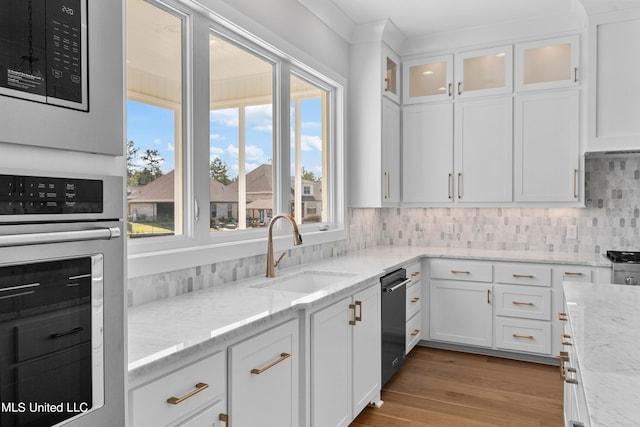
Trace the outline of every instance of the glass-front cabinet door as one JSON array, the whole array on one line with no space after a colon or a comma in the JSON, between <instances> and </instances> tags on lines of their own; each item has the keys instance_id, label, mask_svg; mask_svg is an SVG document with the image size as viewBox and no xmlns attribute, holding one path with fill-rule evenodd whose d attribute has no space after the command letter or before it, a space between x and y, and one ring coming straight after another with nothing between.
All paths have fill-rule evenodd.
<instances>
[{"instance_id":1,"label":"glass-front cabinet door","mask_svg":"<svg viewBox=\"0 0 640 427\"><path fill-rule=\"evenodd\" d=\"M398 104L400 100L400 58L388 47L384 44L383 49L383 62L382 66L383 78L383 94Z\"/></svg>"},{"instance_id":2,"label":"glass-front cabinet door","mask_svg":"<svg viewBox=\"0 0 640 427\"><path fill-rule=\"evenodd\" d=\"M455 58L455 93L457 98L467 98L479 96L511 93L513 89L513 78L512 65L513 51L512 46L502 46L493 48L459 53Z\"/></svg>"},{"instance_id":3,"label":"glass-front cabinet door","mask_svg":"<svg viewBox=\"0 0 640 427\"><path fill-rule=\"evenodd\" d=\"M515 49L515 71L516 89L520 91L525 90L534 90L576 86L579 82L579 36L572 36L538 41L518 44Z\"/></svg>"},{"instance_id":4,"label":"glass-front cabinet door","mask_svg":"<svg viewBox=\"0 0 640 427\"><path fill-rule=\"evenodd\" d=\"M440 101L453 98L453 55L444 55L435 57L416 59L403 62L403 104L410 104L434 101Z\"/></svg>"}]
</instances>

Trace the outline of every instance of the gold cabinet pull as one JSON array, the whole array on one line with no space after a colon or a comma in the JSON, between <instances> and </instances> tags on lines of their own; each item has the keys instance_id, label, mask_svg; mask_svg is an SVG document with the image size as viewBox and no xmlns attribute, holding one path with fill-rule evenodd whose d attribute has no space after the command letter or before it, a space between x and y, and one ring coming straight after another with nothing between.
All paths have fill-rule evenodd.
<instances>
[{"instance_id":1,"label":"gold cabinet pull","mask_svg":"<svg viewBox=\"0 0 640 427\"><path fill-rule=\"evenodd\" d=\"M411 303L415 303L419 301L420 299L420 297L415 297L411 299Z\"/></svg>"},{"instance_id":2,"label":"gold cabinet pull","mask_svg":"<svg viewBox=\"0 0 640 427\"><path fill-rule=\"evenodd\" d=\"M574 345L569 341L566 340L571 338L571 336L567 334L562 333L564 334L561 334L561 344L569 346Z\"/></svg>"},{"instance_id":3,"label":"gold cabinet pull","mask_svg":"<svg viewBox=\"0 0 640 427\"><path fill-rule=\"evenodd\" d=\"M512 300L512 304L515 305L519 305L534 306L535 304L531 302L513 301Z\"/></svg>"},{"instance_id":4,"label":"gold cabinet pull","mask_svg":"<svg viewBox=\"0 0 640 427\"><path fill-rule=\"evenodd\" d=\"M574 82L578 83L578 67L574 67Z\"/></svg>"},{"instance_id":5,"label":"gold cabinet pull","mask_svg":"<svg viewBox=\"0 0 640 427\"><path fill-rule=\"evenodd\" d=\"M489 289L487 289L487 304L491 304L491 297L490 299L491 294L491 290Z\"/></svg>"},{"instance_id":6,"label":"gold cabinet pull","mask_svg":"<svg viewBox=\"0 0 640 427\"><path fill-rule=\"evenodd\" d=\"M258 375L266 371L276 365L280 363L290 357L291 357L291 354L283 352L280 355L277 359L269 363L263 367L261 368L255 368L250 371L251 375L252 374Z\"/></svg>"},{"instance_id":7,"label":"gold cabinet pull","mask_svg":"<svg viewBox=\"0 0 640 427\"><path fill-rule=\"evenodd\" d=\"M385 171L384 176L385 174L386 186L385 197L386 199L390 199L390 173L389 171Z\"/></svg>"},{"instance_id":8,"label":"gold cabinet pull","mask_svg":"<svg viewBox=\"0 0 640 427\"><path fill-rule=\"evenodd\" d=\"M420 275L421 273L417 271L412 273L411 272L411 277L416 277Z\"/></svg>"},{"instance_id":9,"label":"gold cabinet pull","mask_svg":"<svg viewBox=\"0 0 640 427\"><path fill-rule=\"evenodd\" d=\"M448 96L452 96L452 83L448 83Z\"/></svg>"},{"instance_id":10,"label":"gold cabinet pull","mask_svg":"<svg viewBox=\"0 0 640 427\"><path fill-rule=\"evenodd\" d=\"M458 195L458 199L460 199L462 198L461 191L461 184L462 178L461 180L462 173L458 173L458 181L457 185Z\"/></svg>"},{"instance_id":11,"label":"gold cabinet pull","mask_svg":"<svg viewBox=\"0 0 640 427\"><path fill-rule=\"evenodd\" d=\"M569 276L581 276L584 274L580 272L564 272L564 275Z\"/></svg>"},{"instance_id":12,"label":"gold cabinet pull","mask_svg":"<svg viewBox=\"0 0 640 427\"><path fill-rule=\"evenodd\" d=\"M209 387L209 385L205 383L200 383L195 384L195 390L194 390L187 394L181 397L171 397L167 399L167 403L171 404L176 405L195 395L200 392Z\"/></svg>"},{"instance_id":13,"label":"gold cabinet pull","mask_svg":"<svg viewBox=\"0 0 640 427\"><path fill-rule=\"evenodd\" d=\"M454 274L462 274L467 275L471 274L470 271L458 270L451 270L451 273Z\"/></svg>"},{"instance_id":14,"label":"gold cabinet pull","mask_svg":"<svg viewBox=\"0 0 640 427\"><path fill-rule=\"evenodd\" d=\"M459 96L460 95L462 94L462 90L461 85L462 87L462 82L458 82L457 87L457 91Z\"/></svg>"},{"instance_id":15,"label":"gold cabinet pull","mask_svg":"<svg viewBox=\"0 0 640 427\"><path fill-rule=\"evenodd\" d=\"M452 173L449 173L448 176L448 199L452 199L453 198L452 193L453 177Z\"/></svg>"},{"instance_id":16,"label":"gold cabinet pull","mask_svg":"<svg viewBox=\"0 0 640 427\"><path fill-rule=\"evenodd\" d=\"M576 378L570 378L568 375L569 371L571 373L575 373L577 372L576 368L568 367L570 368L565 368L564 379L565 382L569 384L578 384L578 382Z\"/></svg>"},{"instance_id":17,"label":"gold cabinet pull","mask_svg":"<svg viewBox=\"0 0 640 427\"><path fill-rule=\"evenodd\" d=\"M565 380L566 376L565 375L565 370L564 363L569 360L569 357L568 352L564 351L560 351L559 356L559 360L560 374L561 380Z\"/></svg>"},{"instance_id":18,"label":"gold cabinet pull","mask_svg":"<svg viewBox=\"0 0 640 427\"><path fill-rule=\"evenodd\" d=\"M567 315L565 312L559 312L558 315L558 320L562 321L566 321L568 320Z\"/></svg>"},{"instance_id":19,"label":"gold cabinet pull","mask_svg":"<svg viewBox=\"0 0 640 427\"><path fill-rule=\"evenodd\" d=\"M356 314L356 308L355 304L349 304L349 309L352 310L353 317L352 318L349 322L350 325L356 325L356 319L357 321Z\"/></svg>"},{"instance_id":20,"label":"gold cabinet pull","mask_svg":"<svg viewBox=\"0 0 640 427\"><path fill-rule=\"evenodd\" d=\"M354 315L355 321L362 321L362 303L361 301L357 301L355 302ZM357 314L355 313L359 313L359 315Z\"/></svg>"},{"instance_id":21,"label":"gold cabinet pull","mask_svg":"<svg viewBox=\"0 0 640 427\"><path fill-rule=\"evenodd\" d=\"M532 340L534 339L534 337L530 335L522 335L514 333L512 334L513 338L521 339L525 339Z\"/></svg>"},{"instance_id":22,"label":"gold cabinet pull","mask_svg":"<svg viewBox=\"0 0 640 427\"><path fill-rule=\"evenodd\" d=\"M415 337L416 336L420 333L420 330L419 329L415 329L411 334L411 336Z\"/></svg>"},{"instance_id":23,"label":"gold cabinet pull","mask_svg":"<svg viewBox=\"0 0 640 427\"><path fill-rule=\"evenodd\" d=\"M533 275L527 274L517 274L515 273L511 275L515 278L526 278L533 279L534 277Z\"/></svg>"},{"instance_id":24,"label":"gold cabinet pull","mask_svg":"<svg viewBox=\"0 0 640 427\"><path fill-rule=\"evenodd\" d=\"M230 426L229 425L229 418L228 414L220 413L219 416L219 421L220 421L224 422L225 426L226 427Z\"/></svg>"}]
</instances>

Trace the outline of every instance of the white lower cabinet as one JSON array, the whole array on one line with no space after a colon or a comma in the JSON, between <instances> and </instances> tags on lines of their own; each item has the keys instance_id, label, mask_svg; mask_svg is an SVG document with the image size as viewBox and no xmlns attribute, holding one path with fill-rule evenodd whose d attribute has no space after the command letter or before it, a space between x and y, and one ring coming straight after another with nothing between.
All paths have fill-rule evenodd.
<instances>
[{"instance_id":1,"label":"white lower cabinet","mask_svg":"<svg viewBox=\"0 0 640 427\"><path fill-rule=\"evenodd\" d=\"M437 280L431 280L430 309L430 333L431 339L455 343L486 347L492 347L492 312L491 297L492 283Z\"/></svg>"},{"instance_id":2,"label":"white lower cabinet","mask_svg":"<svg viewBox=\"0 0 640 427\"><path fill-rule=\"evenodd\" d=\"M431 259L429 263L430 276L429 287L429 339L454 344L490 348L494 350L529 355L533 357L557 358L562 348L556 338L562 333L562 324L552 313L560 312L562 305L562 280L589 282L600 280L610 281L610 269L600 267L514 262L470 261L462 259Z\"/></svg>"},{"instance_id":3,"label":"white lower cabinet","mask_svg":"<svg viewBox=\"0 0 640 427\"><path fill-rule=\"evenodd\" d=\"M298 383L299 379L298 328L298 320L293 320L229 347L229 423L235 427L296 427L298 423Z\"/></svg>"},{"instance_id":4,"label":"white lower cabinet","mask_svg":"<svg viewBox=\"0 0 640 427\"><path fill-rule=\"evenodd\" d=\"M134 389L130 393L131 427L162 426L179 426L200 427L223 426L219 418L224 418L226 411L226 358L224 350L170 373Z\"/></svg>"},{"instance_id":5,"label":"white lower cabinet","mask_svg":"<svg viewBox=\"0 0 640 427\"><path fill-rule=\"evenodd\" d=\"M379 399L381 376L380 346L381 338L380 313L380 284L376 284L311 314L310 318L311 368L310 382L311 414L311 425L317 427L347 426L368 403Z\"/></svg>"}]
</instances>

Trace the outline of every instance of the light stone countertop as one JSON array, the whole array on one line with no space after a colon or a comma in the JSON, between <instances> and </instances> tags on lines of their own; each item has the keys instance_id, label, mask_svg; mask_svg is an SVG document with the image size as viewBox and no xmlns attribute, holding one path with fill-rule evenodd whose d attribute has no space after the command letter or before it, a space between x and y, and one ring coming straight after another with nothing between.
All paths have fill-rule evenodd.
<instances>
[{"instance_id":1,"label":"light stone countertop","mask_svg":"<svg viewBox=\"0 0 640 427\"><path fill-rule=\"evenodd\" d=\"M610 267L610 262L601 255L567 254L418 247L383 246L350 253L346 255L283 270L276 270L276 279L256 277L130 308L128 312L128 358L129 380L133 379L166 365L178 361L183 357L217 345L267 322L290 315L331 298L348 295L358 288L376 280L385 273L424 257L567 264L601 267ZM308 270L346 273L344 280L340 279L326 289L309 294L268 290L254 287Z\"/></svg>"},{"instance_id":2,"label":"light stone countertop","mask_svg":"<svg viewBox=\"0 0 640 427\"><path fill-rule=\"evenodd\" d=\"M571 329L571 340L575 346L591 427L636 427L640 421L640 286L564 282L564 289Z\"/></svg>"}]
</instances>

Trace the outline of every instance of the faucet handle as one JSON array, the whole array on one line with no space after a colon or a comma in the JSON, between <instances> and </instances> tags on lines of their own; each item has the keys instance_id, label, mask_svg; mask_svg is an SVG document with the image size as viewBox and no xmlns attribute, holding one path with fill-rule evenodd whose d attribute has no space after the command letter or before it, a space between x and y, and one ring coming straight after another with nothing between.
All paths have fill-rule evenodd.
<instances>
[{"instance_id":1,"label":"faucet handle","mask_svg":"<svg viewBox=\"0 0 640 427\"><path fill-rule=\"evenodd\" d=\"M277 267L286 254L286 252L283 252L280 256L274 263L274 267Z\"/></svg>"}]
</instances>

